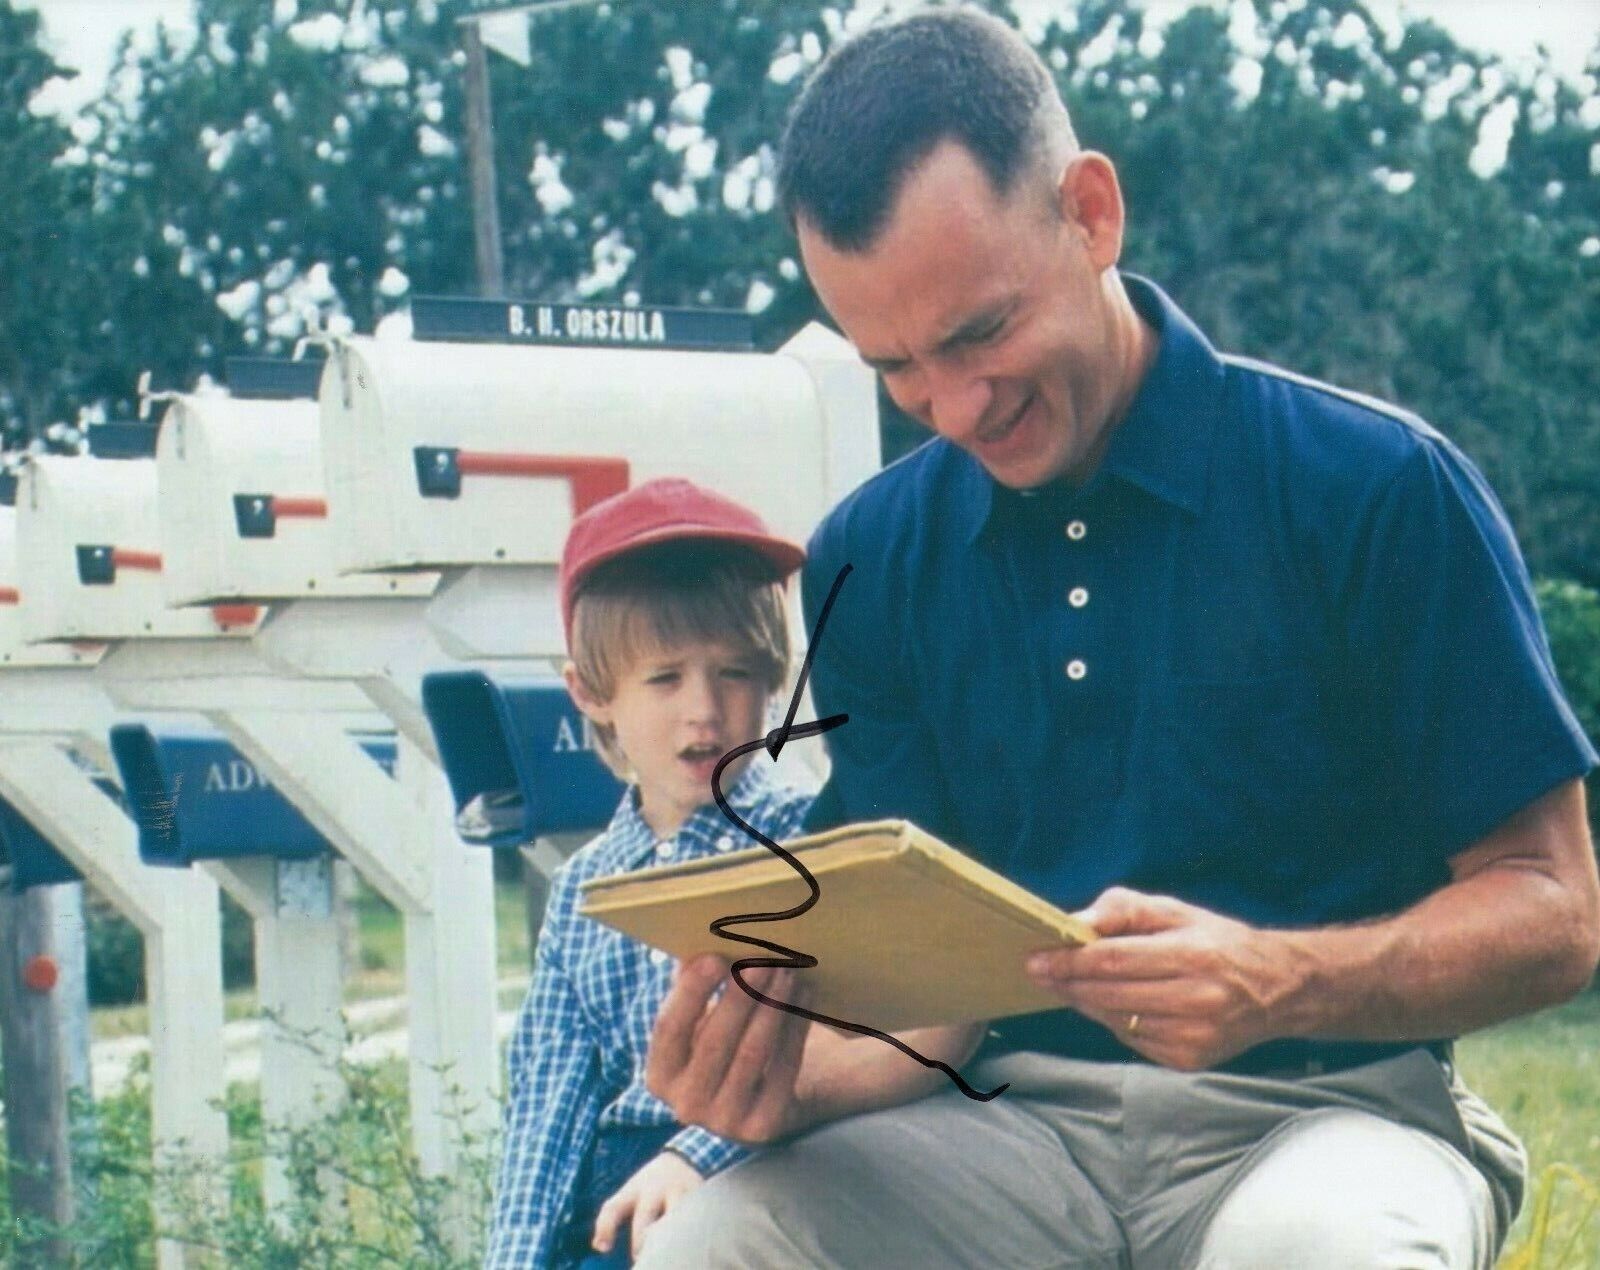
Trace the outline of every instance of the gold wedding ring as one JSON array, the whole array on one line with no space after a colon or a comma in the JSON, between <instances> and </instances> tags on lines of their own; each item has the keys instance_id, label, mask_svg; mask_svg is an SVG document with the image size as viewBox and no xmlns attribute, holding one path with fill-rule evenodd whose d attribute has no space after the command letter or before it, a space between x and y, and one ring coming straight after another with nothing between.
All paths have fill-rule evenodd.
<instances>
[{"instance_id":1,"label":"gold wedding ring","mask_svg":"<svg viewBox=\"0 0 1600 1270\"><path fill-rule=\"evenodd\" d=\"M1136 1012L1129 1016L1126 1031L1131 1036L1137 1032L1140 1022L1140 1014Z\"/></svg>"}]
</instances>

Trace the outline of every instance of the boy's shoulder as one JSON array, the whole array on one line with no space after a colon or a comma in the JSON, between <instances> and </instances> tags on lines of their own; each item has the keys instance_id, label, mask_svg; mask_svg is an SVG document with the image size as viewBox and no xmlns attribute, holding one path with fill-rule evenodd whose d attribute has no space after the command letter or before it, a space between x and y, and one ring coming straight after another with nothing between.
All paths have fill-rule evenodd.
<instances>
[{"instance_id":1,"label":"boy's shoulder","mask_svg":"<svg viewBox=\"0 0 1600 1270\"><path fill-rule=\"evenodd\" d=\"M766 774L762 780L750 789L743 803L735 802L735 806L741 816L762 832L787 836L795 832L815 800L817 791L773 774ZM730 821L725 827L744 837Z\"/></svg>"},{"instance_id":2,"label":"boy's shoulder","mask_svg":"<svg viewBox=\"0 0 1600 1270\"><path fill-rule=\"evenodd\" d=\"M586 842L557 870L556 878L574 889L590 879L665 862L657 852L658 840L626 801L634 796L630 788L608 827ZM727 798L738 815L763 833L786 836L796 832L815 797L815 791L765 771L742 778ZM684 825L677 835L689 837L684 854L698 854L700 850L724 850L751 845L737 826L716 807L707 807Z\"/></svg>"},{"instance_id":3,"label":"boy's shoulder","mask_svg":"<svg viewBox=\"0 0 1600 1270\"><path fill-rule=\"evenodd\" d=\"M644 843L634 834L621 831L614 821L579 847L558 869L556 876L574 886L591 878L617 872L628 867L628 860Z\"/></svg>"}]
</instances>

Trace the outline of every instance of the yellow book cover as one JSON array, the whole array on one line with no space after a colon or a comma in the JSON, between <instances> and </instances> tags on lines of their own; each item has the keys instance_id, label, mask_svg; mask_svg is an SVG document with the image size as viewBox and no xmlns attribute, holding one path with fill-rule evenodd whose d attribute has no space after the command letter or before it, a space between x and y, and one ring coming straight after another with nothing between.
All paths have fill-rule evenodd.
<instances>
[{"instance_id":1,"label":"yellow book cover","mask_svg":"<svg viewBox=\"0 0 1600 1270\"><path fill-rule=\"evenodd\" d=\"M1085 943L1096 937L1092 928L906 821L858 823L782 844L816 879L821 896L811 909L791 921L734 923L730 929L818 958L816 967L799 972L813 1011L887 1031L996 1018L1061 1007L1058 999L1034 986L1023 971L1025 957L1035 951ZM683 960L708 952L732 960L771 955L761 948L718 937L709 927L720 917L783 911L801 904L811 891L793 867L760 844L750 850L591 880L582 887L582 913Z\"/></svg>"}]
</instances>

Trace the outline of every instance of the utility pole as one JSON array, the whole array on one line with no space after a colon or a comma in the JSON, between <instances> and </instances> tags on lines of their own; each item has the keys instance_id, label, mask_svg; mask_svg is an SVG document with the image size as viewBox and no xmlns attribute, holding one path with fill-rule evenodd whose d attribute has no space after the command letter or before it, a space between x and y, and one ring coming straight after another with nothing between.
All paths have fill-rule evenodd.
<instances>
[{"instance_id":1,"label":"utility pole","mask_svg":"<svg viewBox=\"0 0 1600 1270\"><path fill-rule=\"evenodd\" d=\"M492 110L486 53L478 20L464 20L461 25L466 62L465 73L467 139L470 170L478 289L482 296L498 296L504 293L504 270L495 173Z\"/></svg>"},{"instance_id":2,"label":"utility pole","mask_svg":"<svg viewBox=\"0 0 1600 1270\"><path fill-rule=\"evenodd\" d=\"M525 24L541 14L592 6L601 0L545 0L539 3L476 12L459 18L465 57L466 132L472 200L478 290L482 296L501 296L505 290L504 266L494 162L494 136L490 85L483 24L520 16ZM527 66L527 42L524 36L520 55L496 43L501 52Z\"/></svg>"},{"instance_id":3,"label":"utility pole","mask_svg":"<svg viewBox=\"0 0 1600 1270\"><path fill-rule=\"evenodd\" d=\"M459 18L465 57L466 130L470 171L478 290L484 297L498 297L505 293L504 265L494 165L493 117L487 58L482 27L484 23L519 16L529 24L535 17L557 11L590 7L601 0L545 0L541 3L517 5L501 9L476 12ZM529 860L526 848L519 858L525 893L525 911L531 964L548 891L548 880ZM525 37L518 52L497 44L499 50L526 67L529 61Z\"/></svg>"}]
</instances>

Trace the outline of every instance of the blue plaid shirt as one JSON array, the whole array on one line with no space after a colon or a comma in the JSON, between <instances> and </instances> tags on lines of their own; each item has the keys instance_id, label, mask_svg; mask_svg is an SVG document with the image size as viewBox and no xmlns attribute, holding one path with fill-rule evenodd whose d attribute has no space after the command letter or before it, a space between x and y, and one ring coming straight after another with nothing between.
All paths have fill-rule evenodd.
<instances>
[{"instance_id":1,"label":"blue plaid shirt","mask_svg":"<svg viewBox=\"0 0 1600 1270\"><path fill-rule=\"evenodd\" d=\"M588 879L745 848L754 844L711 803L699 809L670 839L660 840L637 811L635 788L629 787L605 832L579 850L555 875L538 944L535 973L510 1044L503 1147L486 1268L546 1266L572 1204L583 1164L602 1128L672 1125L672 1113L644 1085L645 1058L655 1017L671 983L672 959L577 913L580 885ZM728 793L728 801L744 820L777 841L797 833L812 796L776 780L758 753ZM746 1149L697 1127L685 1127L666 1144L708 1177L744 1157Z\"/></svg>"}]
</instances>

